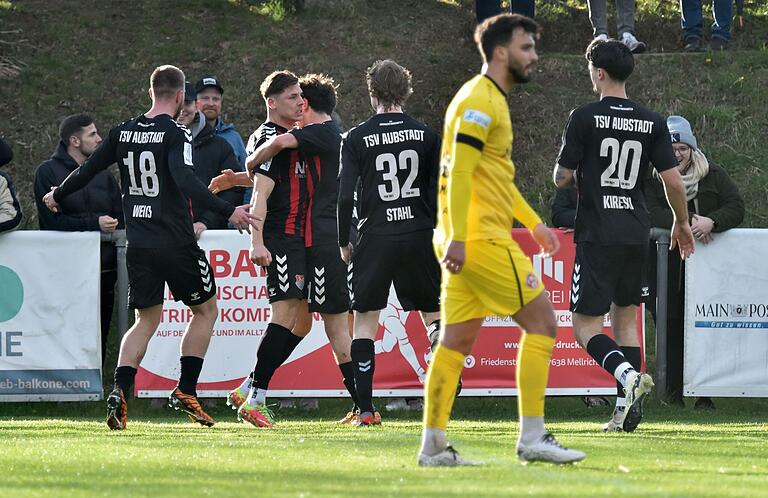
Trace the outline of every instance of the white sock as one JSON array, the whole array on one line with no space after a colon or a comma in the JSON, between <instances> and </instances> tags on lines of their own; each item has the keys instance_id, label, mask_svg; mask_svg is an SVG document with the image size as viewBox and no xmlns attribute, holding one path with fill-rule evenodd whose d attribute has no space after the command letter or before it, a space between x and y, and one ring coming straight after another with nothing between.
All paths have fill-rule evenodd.
<instances>
[{"instance_id":1,"label":"white sock","mask_svg":"<svg viewBox=\"0 0 768 498\"><path fill-rule=\"evenodd\" d=\"M252 380L250 376L246 376L246 377L241 384L238 389L245 390L250 390Z\"/></svg>"},{"instance_id":2,"label":"white sock","mask_svg":"<svg viewBox=\"0 0 768 498\"><path fill-rule=\"evenodd\" d=\"M266 398L267 390L255 388L251 388L249 394L248 400L251 404L255 403L256 404L262 404L262 405L266 403Z\"/></svg>"},{"instance_id":3,"label":"white sock","mask_svg":"<svg viewBox=\"0 0 768 498\"><path fill-rule=\"evenodd\" d=\"M444 450L447 446L446 433L444 430L431 428L424 428L422 438L421 453L431 456L433 456Z\"/></svg>"},{"instance_id":4,"label":"white sock","mask_svg":"<svg viewBox=\"0 0 768 498\"><path fill-rule=\"evenodd\" d=\"M614 371L614 377L626 388L626 378L629 372L634 371L634 369L630 363L625 361L618 366Z\"/></svg>"},{"instance_id":5,"label":"white sock","mask_svg":"<svg viewBox=\"0 0 768 498\"><path fill-rule=\"evenodd\" d=\"M545 433L544 420L544 416L520 416L520 429L519 442L525 445L530 445L538 442Z\"/></svg>"},{"instance_id":6,"label":"white sock","mask_svg":"<svg viewBox=\"0 0 768 498\"><path fill-rule=\"evenodd\" d=\"M622 409L626 407L626 398L624 397L617 397L616 400L616 405L615 405L617 409Z\"/></svg>"}]
</instances>

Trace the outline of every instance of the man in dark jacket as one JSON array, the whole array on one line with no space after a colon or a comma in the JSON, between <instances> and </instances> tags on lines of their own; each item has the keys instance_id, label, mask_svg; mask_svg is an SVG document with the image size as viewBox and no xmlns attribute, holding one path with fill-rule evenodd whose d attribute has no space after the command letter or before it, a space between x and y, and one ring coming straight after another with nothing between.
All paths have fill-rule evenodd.
<instances>
[{"instance_id":1,"label":"man in dark jacket","mask_svg":"<svg viewBox=\"0 0 768 498\"><path fill-rule=\"evenodd\" d=\"M204 113L195 109L195 101L196 95L193 87L187 82L185 92L185 102L177 121L187 127L193 135L193 158L195 173L205 185L209 184L212 178L221 174L222 170L229 169L238 172L239 164L232 148L225 138L215 134L214 129L206 120ZM225 217L213 211L197 208L193 204L193 227L198 240L205 229L228 229L228 221ZM238 205L243 198L243 188L235 188L216 194L222 199L234 205Z\"/></svg>"},{"instance_id":2,"label":"man in dark jacket","mask_svg":"<svg viewBox=\"0 0 768 498\"><path fill-rule=\"evenodd\" d=\"M16 229L20 223L22 218L22 214L20 206L12 180L9 174L0 171L0 233L6 232ZM9 145L0 137L0 167L12 161L13 154Z\"/></svg>"},{"instance_id":3,"label":"man in dark jacket","mask_svg":"<svg viewBox=\"0 0 768 498\"><path fill-rule=\"evenodd\" d=\"M51 212L42 202L43 196L60 183L74 170L84 163L102 141L91 117L86 114L76 114L66 117L62 122L59 129L60 142L51 158L39 165L36 172L34 190L41 230L78 231L99 231L107 233L124 228L124 223L120 189L114 176L108 171L101 172L85 188L63 200L60 211L56 213ZM117 277L117 259L115 246L108 241L101 244L101 348L103 365L114 302L114 288Z\"/></svg>"}]
</instances>

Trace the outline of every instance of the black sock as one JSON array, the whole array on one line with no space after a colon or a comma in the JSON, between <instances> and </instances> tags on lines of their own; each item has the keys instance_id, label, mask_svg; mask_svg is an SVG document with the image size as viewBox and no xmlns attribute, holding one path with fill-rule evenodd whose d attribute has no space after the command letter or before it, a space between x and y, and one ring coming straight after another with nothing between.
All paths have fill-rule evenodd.
<instances>
[{"instance_id":1,"label":"black sock","mask_svg":"<svg viewBox=\"0 0 768 498\"><path fill-rule=\"evenodd\" d=\"M439 319L432 321L432 323L428 325L427 329L427 335L430 342L430 347L433 352L435 348L439 339L440 327L440 320Z\"/></svg>"},{"instance_id":2,"label":"black sock","mask_svg":"<svg viewBox=\"0 0 768 498\"><path fill-rule=\"evenodd\" d=\"M589 341L586 348L591 357L604 369L613 376L619 365L627 361L618 344L611 338L604 334L598 334Z\"/></svg>"},{"instance_id":3,"label":"black sock","mask_svg":"<svg viewBox=\"0 0 768 498\"><path fill-rule=\"evenodd\" d=\"M374 409L372 401L373 381L375 366L375 354L374 341L371 339L353 339L351 347L351 352L358 403L361 413L368 412L372 413Z\"/></svg>"},{"instance_id":4,"label":"black sock","mask_svg":"<svg viewBox=\"0 0 768 498\"><path fill-rule=\"evenodd\" d=\"M188 395L197 396L196 388L199 376L203 365L204 359L199 357L191 356L184 356L180 357L181 371L178 387L181 392Z\"/></svg>"},{"instance_id":5,"label":"black sock","mask_svg":"<svg viewBox=\"0 0 768 498\"><path fill-rule=\"evenodd\" d=\"M292 334L290 330L280 325L273 323L268 324L266 333L260 344L257 354L257 361L252 374L252 387L260 389L267 389L270 381L275 372L288 357L301 339Z\"/></svg>"},{"instance_id":6,"label":"black sock","mask_svg":"<svg viewBox=\"0 0 768 498\"><path fill-rule=\"evenodd\" d=\"M114 378L114 387L123 390L124 396L128 397L132 387L138 369L128 366L118 366L115 371Z\"/></svg>"},{"instance_id":7,"label":"black sock","mask_svg":"<svg viewBox=\"0 0 768 498\"><path fill-rule=\"evenodd\" d=\"M353 363L351 361L338 365L343 377L343 382L350 395L354 405L352 409L353 412L359 408L359 404L355 384Z\"/></svg>"},{"instance_id":8,"label":"black sock","mask_svg":"<svg viewBox=\"0 0 768 498\"><path fill-rule=\"evenodd\" d=\"M636 371L641 372L641 347L625 346L619 346L626 359L626 361L630 363ZM617 391L619 397L624 397L624 393L622 384L617 381Z\"/></svg>"}]
</instances>

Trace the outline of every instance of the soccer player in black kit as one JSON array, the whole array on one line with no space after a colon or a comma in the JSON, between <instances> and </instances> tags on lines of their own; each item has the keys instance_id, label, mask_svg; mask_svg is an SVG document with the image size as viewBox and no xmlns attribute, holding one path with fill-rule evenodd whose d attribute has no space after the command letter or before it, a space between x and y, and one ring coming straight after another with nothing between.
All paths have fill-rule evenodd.
<instances>
[{"instance_id":1,"label":"soccer player in black kit","mask_svg":"<svg viewBox=\"0 0 768 498\"><path fill-rule=\"evenodd\" d=\"M343 140L338 205L338 241L344 260L350 263L352 278L352 308L355 312L354 335L351 351L357 394L361 413L356 425L364 426L378 424L381 419L374 414L372 398L375 357L374 341L380 312L387 304L390 287L393 283L399 300L405 311L419 310L428 329L438 329L440 270L432 245L432 237L436 219L437 187L440 141L435 132L402 112L402 107L412 92L410 71L391 60L376 61L367 71L367 83L372 105L377 114L349 131ZM359 217L359 239L353 255L349 237L354 195L359 179L360 187L357 209Z\"/></svg>"},{"instance_id":2,"label":"soccer player in black kit","mask_svg":"<svg viewBox=\"0 0 768 498\"><path fill-rule=\"evenodd\" d=\"M165 65L155 69L150 78L151 109L147 113L124 122L111 130L100 146L84 164L70 174L61 185L45 195L44 201L50 210L57 211L60 200L84 186L99 172L116 162L120 169L128 244L127 259L129 282L129 306L136 309L136 321L123 337L115 377L115 386L107 399L108 410L107 423L112 430L125 430L127 413L126 395L130 390L148 343L161 321L164 286L167 282L175 299L182 301L191 308L193 315L181 342L181 373L178 385L169 395L169 405L186 413L192 421L207 426L213 425L213 419L203 411L196 397L196 386L217 314L215 281L205 254L197 244L193 229L190 208L199 205L223 215L240 230L255 225L255 217L248 213L245 206L235 207L211 194L195 175L192 153L192 137L188 130L174 121L184 102L184 73L175 66Z\"/></svg>"},{"instance_id":3,"label":"soccer player in black kit","mask_svg":"<svg viewBox=\"0 0 768 498\"><path fill-rule=\"evenodd\" d=\"M561 188L576 185L579 193L575 229L576 253L570 295L570 309L573 314L573 329L579 344L607 371L617 379L617 403L612 420L603 426L604 431L633 432L642 419L642 403L654 385L651 376L640 372L641 352L635 325L636 310L641 301L644 268L649 237L650 221L642 190L651 163L659 173L675 216L671 248L677 245L683 259L694 251L694 242L688 222L685 192L676 164L666 123L660 115L628 99L624 85L634 67L633 55L622 42L595 40L587 48L586 57L594 90L602 98L598 101L584 105L572 111L565 129L554 175L555 184ZM603 316L610 311L614 339L602 333Z\"/></svg>"},{"instance_id":4,"label":"soccer player in black kit","mask_svg":"<svg viewBox=\"0 0 768 498\"><path fill-rule=\"evenodd\" d=\"M300 128L295 128L286 133L274 136L249 155L248 164L254 166L268 161L285 149L298 149L307 168L307 188L309 195L304 236L304 241L307 252L306 260L308 291L308 311L320 313L345 385L354 403L353 408L341 422L348 423L357 418L355 411L357 403L354 379L354 371L350 355L351 340L348 323L349 297L347 286L348 268L339 253L336 214L337 209L339 160L341 141L341 131L331 117L337 98L334 80L324 75L309 74L301 77L299 81L305 104ZM303 318L299 310L298 323ZM298 324L293 332L298 334ZM308 323L311 328L311 314Z\"/></svg>"}]
</instances>

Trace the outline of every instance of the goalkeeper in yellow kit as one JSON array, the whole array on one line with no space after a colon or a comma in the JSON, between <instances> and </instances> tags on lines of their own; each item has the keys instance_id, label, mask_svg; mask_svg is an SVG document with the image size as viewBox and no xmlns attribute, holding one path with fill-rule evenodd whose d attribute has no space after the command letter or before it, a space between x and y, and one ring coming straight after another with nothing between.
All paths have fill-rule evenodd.
<instances>
[{"instance_id":1,"label":"goalkeeper in yellow kit","mask_svg":"<svg viewBox=\"0 0 768 498\"><path fill-rule=\"evenodd\" d=\"M446 431L456 388L466 355L470 353L484 318L490 315L511 315L524 331L517 362L518 405L520 420L520 434L517 444L517 455L522 462L537 461L568 463L584 459L585 453L561 446L544 428L544 404L549 365L557 329L552 308L531 263L512 238L513 220L517 219L530 230L545 254L554 254L559 248L559 241L522 197L514 183L515 168L511 159L512 129L506 94L514 84L528 82L530 70L538 59L535 48L539 27L532 19L515 14L504 14L487 19L477 27L475 38L486 66L484 73L469 80L457 93L446 111L441 158L438 222L433 241L439 258L444 266L441 295L443 328L429 368L425 389L424 432L418 462L421 466L451 466L476 464L463 459L446 441Z\"/></svg>"}]
</instances>

